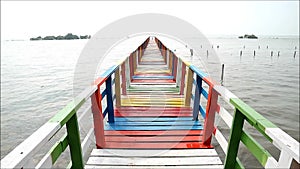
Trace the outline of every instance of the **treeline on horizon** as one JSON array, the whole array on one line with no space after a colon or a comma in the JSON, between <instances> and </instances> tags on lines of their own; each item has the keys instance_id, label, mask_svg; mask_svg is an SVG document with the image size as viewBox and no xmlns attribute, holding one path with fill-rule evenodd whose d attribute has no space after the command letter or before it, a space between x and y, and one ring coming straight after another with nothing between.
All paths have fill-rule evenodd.
<instances>
[{"instance_id":1,"label":"treeline on horizon","mask_svg":"<svg viewBox=\"0 0 300 169\"><path fill-rule=\"evenodd\" d=\"M83 35L77 36L79 35L73 35L72 33L68 33L68 34L64 36L58 35L60 36L47 36L43 37L39 36L35 38L30 38L30 40L33 40L31 41L36 40L66 40L81 39L90 39L91 37L91 35Z\"/></svg>"}]
</instances>

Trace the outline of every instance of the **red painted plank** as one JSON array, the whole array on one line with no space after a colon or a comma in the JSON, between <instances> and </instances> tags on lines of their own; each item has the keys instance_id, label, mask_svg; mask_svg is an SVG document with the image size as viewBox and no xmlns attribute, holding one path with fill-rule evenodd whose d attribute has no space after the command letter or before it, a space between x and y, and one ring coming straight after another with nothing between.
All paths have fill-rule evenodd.
<instances>
[{"instance_id":1,"label":"red painted plank","mask_svg":"<svg viewBox=\"0 0 300 169\"><path fill-rule=\"evenodd\" d=\"M163 148L170 149L183 149L188 148L186 149L201 148L214 148L211 146L206 146L204 145L200 142L183 142L177 143L179 142L163 143L133 143L126 143L122 142L122 143L111 142L107 142L105 148L120 148L145 149L165 149Z\"/></svg>"},{"instance_id":2,"label":"red painted plank","mask_svg":"<svg viewBox=\"0 0 300 169\"><path fill-rule=\"evenodd\" d=\"M110 142L147 142L171 142L175 141L180 142L185 142L200 141L202 140L202 136L188 136L182 135L184 136L136 136L138 137L132 136L107 136L105 137L105 141Z\"/></svg>"},{"instance_id":3,"label":"red painted plank","mask_svg":"<svg viewBox=\"0 0 300 169\"><path fill-rule=\"evenodd\" d=\"M136 79L132 80L132 83L175 83L175 80L171 79Z\"/></svg>"},{"instance_id":4,"label":"red painted plank","mask_svg":"<svg viewBox=\"0 0 300 169\"><path fill-rule=\"evenodd\" d=\"M106 136L111 135L125 135L130 136L139 135L143 136L156 135L170 136L170 135L174 136L187 135L202 135L203 133L203 131L201 130L172 130L166 131L162 130L152 131L133 131L135 130L127 131L117 131L112 130L108 131L104 131L104 132Z\"/></svg>"}]
</instances>

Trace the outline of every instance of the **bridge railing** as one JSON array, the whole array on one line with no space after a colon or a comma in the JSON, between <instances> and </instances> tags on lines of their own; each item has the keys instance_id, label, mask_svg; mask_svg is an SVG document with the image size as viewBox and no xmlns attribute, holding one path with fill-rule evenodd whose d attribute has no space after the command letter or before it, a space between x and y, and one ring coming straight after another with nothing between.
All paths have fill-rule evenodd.
<instances>
[{"instance_id":1,"label":"bridge railing","mask_svg":"<svg viewBox=\"0 0 300 169\"><path fill-rule=\"evenodd\" d=\"M199 113L204 120L204 132L202 140L204 145L211 145L211 140L213 135L226 155L224 168L245 168L239 159L238 160L237 154L240 149L240 142L244 144L244 145L263 167L268 168L289 168L294 164L299 165L299 143L294 139L271 122L265 118L233 94L226 88L215 83L208 77L208 75L186 61L182 58L176 56L176 54L166 47L160 40L156 39L156 41L161 49L162 55L165 55L166 60L174 61L170 64L172 72L176 72L175 69L181 68L183 74L179 80L186 82L186 86L180 84L181 89L185 88L184 92L185 98L185 105L190 107L193 100L193 119L197 120ZM243 127L245 122L261 133L263 137L280 150L279 160L277 160L259 143L247 132L245 127ZM218 114L230 130L229 140L227 141L223 134L219 129L215 119ZM230 105L234 110L234 117L224 108ZM204 89L203 85L206 85L207 90ZM202 100L199 98L205 98L206 102ZM183 66L175 66L182 63ZM192 94L192 88L194 88L194 92ZM183 69L184 67L188 70Z\"/></svg>"},{"instance_id":2,"label":"bridge railing","mask_svg":"<svg viewBox=\"0 0 300 169\"><path fill-rule=\"evenodd\" d=\"M93 84L72 100L69 104L56 114L46 123L20 144L17 147L1 160L1 168L51 168L59 158L66 150L69 147L71 159L67 168L84 168L84 159L88 154L88 148L92 143L96 142L96 147L101 148L105 146L104 124L107 117L108 123L114 123L114 106L120 106L121 102L121 90L126 92L126 86L130 86L130 81L126 81L134 71L134 61L138 62L144 51L150 38L147 38L138 48L116 66L112 66L101 75ZM94 127L88 128L88 132L80 132L81 128L79 124L85 118L92 114L94 123ZM41 158L35 160L35 155L43 153L42 150L45 146L49 147L48 152ZM79 116L78 112L85 106L87 107ZM58 133L62 132L63 136L61 137ZM56 139L57 141L53 144Z\"/></svg>"},{"instance_id":3,"label":"bridge railing","mask_svg":"<svg viewBox=\"0 0 300 169\"><path fill-rule=\"evenodd\" d=\"M64 108L60 111L46 123L1 160L1 167L6 168L51 168L64 151L69 147L71 160L69 164L68 168L84 168L83 158L87 155L88 148L95 138L97 147L102 147L105 142L103 126L103 120L108 114L108 123L114 123L114 109L113 101L115 97L112 87L115 81L112 76L116 77L115 73L119 66L114 66L105 72L101 77L97 79L93 85L85 90ZM53 145L42 159L36 165L33 161L34 154L41 153L40 149L46 145L51 143L52 139L58 136L57 133L65 126L66 131L62 137ZM94 128L89 128L82 142L80 139L79 122L90 114L91 110L94 117ZM77 118L79 109L91 98L92 107L87 104L88 108ZM101 103L106 96L106 107L102 112L102 105ZM105 89L101 91L100 87L105 83ZM93 137L93 132L95 132L95 137Z\"/></svg>"}]
</instances>

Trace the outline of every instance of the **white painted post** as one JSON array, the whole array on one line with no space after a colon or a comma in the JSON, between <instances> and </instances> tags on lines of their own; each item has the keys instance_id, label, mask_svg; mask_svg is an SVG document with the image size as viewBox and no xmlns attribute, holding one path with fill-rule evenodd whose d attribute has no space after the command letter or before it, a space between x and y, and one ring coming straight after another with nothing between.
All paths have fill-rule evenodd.
<instances>
[{"instance_id":1,"label":"white painted post","mask_svg":"<svg viewBox=\"0 0 300 169\"><path fill-rule=\"evenodd\" d=\"M129 65L130 67L129 62L129 57L128 57L125 62L125 66L126 72L125 70L126 76L126 87L129 88L130 84L130 77L131 79L130 74L130 69Z\"/></svg>"},{"instance_id":2,"label":"white painted post","mask_svg":"<svg viewBox=\"0 0 300 169\"><path fill-rule=\"evenodd\" d=\"M181 81L181 74L182 64L181 66L182 63L180 59L177 59L177 72L176 83L176 87L180 87Z\"/></svg>"}]
</instances>

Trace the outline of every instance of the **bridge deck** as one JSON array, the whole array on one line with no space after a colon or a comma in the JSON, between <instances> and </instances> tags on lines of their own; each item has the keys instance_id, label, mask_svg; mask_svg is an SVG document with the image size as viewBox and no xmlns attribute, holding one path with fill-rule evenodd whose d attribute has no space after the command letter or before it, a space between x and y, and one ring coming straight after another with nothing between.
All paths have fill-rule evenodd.
<instances>
[{"instance_id":1,"label":"bridge deck","mask_svg":"<svg viewBox=\"0 0 300 169\"><path fill-rule=\"evenodd\" d=\"M154 40L150 40L142 58L137 58L137 65L134 73L130 78L130 84L126 89L126 94L121 95L121 106L115 109L115 123L105 123L105 146L101 149L94 149L91 154L87 162L86 168L172 168L176 167L183 168L222 168L222 163L216 152L212 146L205 146L202 142L202 134L203 124L199 121L192 121L192 109L189 107L185 107L184 100L184 95L180 93L179 88L176 84L176 78L170 69L169 62L163 57Z\"/></svg>"}]
</instances>

